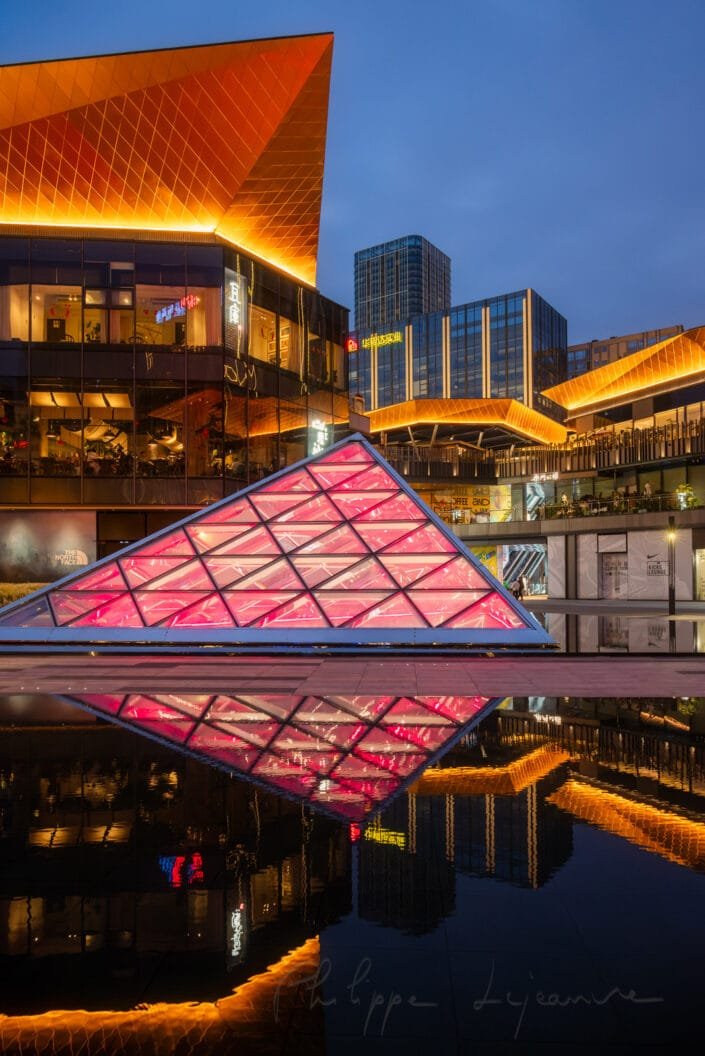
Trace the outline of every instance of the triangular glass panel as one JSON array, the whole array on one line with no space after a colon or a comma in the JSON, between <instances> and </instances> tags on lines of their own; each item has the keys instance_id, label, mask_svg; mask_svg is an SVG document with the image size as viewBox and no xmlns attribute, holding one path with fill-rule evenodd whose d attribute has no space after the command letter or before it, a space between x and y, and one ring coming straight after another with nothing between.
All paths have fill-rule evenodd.
<instances>
[{"instance_id":1,"label":"triangular glass panel","mask_svg":"<svg viewBox=\"0 0 705 1056\"><path fill-rule=\"evenodd\" d=\"M229 721L215 723L216 727L225 731L230 732L239 737L245 742L261 748L266 747L281 728L281 723L274 721L261 721L248 723Z\"/></svg>"},{"instance_id":2,"label":"triangular glass panel","mask_svg":"<svg viewBox=\"0 0 705 1056\"><path fill-rule=\"evenodd\" d=\"M350 621L350 626L357 627L423 627L428 625L417 610L402 593L398 593L385 601Z\"/></svg>"},{"instance_id":3,"label":"triangular glass panel","mask_svg":"<svg viewBox=\"0 0 705 1056\"><path fill-rule=\"evenodd\" d=\"M318 490L318 486L309 472L305 469L301 469L287 474L265 485L262 489L260 494L267 494L279 492L314 492Z\"/></svg>"},{"instance_id":4,"label":"triangular glass panel","mask_svg":"<svg viewBox=\"0 0 705 1056\"><path fill-rule=\"evenodd\" d=\"M427 755L417 752L406 752L402 751L395 753L385 751L373 752L367 752L359 744L354 750L357 756L378 767L402 778L407 777L426 763L428 759Z\"/></svg>"},{"instance_id":5,"label":"triangular glass panel","mask_svg":"<svg viewBox=\"0 0 705 1056\"><path fill-rule=\"evenodd\" d=\"M229 767L246 774L259 756L259 751L250 744L232 734L217 730L203 724L194 732L189 741L189 750L208 756Z\"/></svg>"},{"instance_id":6,"label":"triangular glass panel","mask_svg":"<svg viewBox=\"0 0 705 1056\"><path fill-rule=\"evenodd\" d=\"M239 524L259 524L260 518L247 498L236 498L228 502L216 506L204 513L199 514L195 521L201 524L218 524L222 523Z\"/></svg>"},{"instance_id":7,"label":"triangular glass panel","mask_svg":"<svg viewBox=\"0 0 705 1056\"><path fill-rule=\"evenodd\" d=\"M453 553L458 547L437 528L431 524L427 524L401 539L393 546L387 546L384 552L411 553L421 554L443 552ZM362 524L355 528L362 533Z\"/></svg>"},{"instance_id":8,"label":"triangular glass panel","mask_svg":"<svg viewBox=\"0 0 705 1056\"><path fill-rule=\"evenodd\" d=\"M313 464L309 465L309 471L323 489L341 488L348 482L353 482L359 478L361 474L369 468L368 464L340 463L329 463L327 464Z\"/></svg>"},{"instance_id":9,"label":"triangular glass panel","mask_svg":"<svg viewBox=\"0 0 705 1056\"><path fill-rule=\"evenodd\" d=\"M387 730L399 739L408 741L411 746L416 750L420 749L429 752L434 752L444 744L448 739L449 734L447 726L426 726L389 723L381 722L381 728Z\"/></svg>"},{"instance_id":10,"label":"triangular glass panel","mask_svg":"<svg viewBox=\"0 0 705 1056\"><path fill-rule=\"evenodd\" d=\"M262 554L277 554L281 552L279 547L267 528L260 526L242 535L228 543L222 545L212 552L212 556L240 555L244 556Z\"/></svg>"},{"instance_id":11,"label":"triangular glass panel","mask_svg":"<svg viewBox=\"0 0 705 1056\"><path fill-rule=\"evenodd\" d=\"M446 553L440 554L430 554L420 557L413 555L396 555L388 553L384 553L377 555L380 561L390 573L398 584L402 587L408 587L424 576L452 560L452 556Z\"/></svg>"},{"instance_id":12,"label":"triangular glass panel","mask_svg":"<svg viewBox=\"0 0 705 1056\"><path fill-rule=\"evenodd\" d=\"M286 511L311 501L311 497L304 493L271 492L252 495L251 501L263 519L268 520L286 512Z\"/></svg>"},{"instance_id":13,"label":"triangular glass panel","mask_svg":"<svg viewBox=\"0 0 705 1056\"><path fill-rule=\"evenodd\" d=\"M487 591L489 587L486 577L461 557L458 557L450 561L415 584L414 590L460 589L479 590Z\"/></svg>"},{"instance_id":14,"label":"triangular glass panel","mask_svg":"<svg viewBox=\"0 0 705 1056\"><path fill-rule=\"evenodd\" d=\"M333 449L316 459L317 465L328 465L334 463L349 463L353 462L362 463L369 463L374 461L374 457L369 449L357 440L350 440L345 443Z\"/></svg>"},{"instance_id":15,"label":"triangular glass panel","mask_svg":"<svg viewBox=\"0 0 705 1056\"><path fill-rule=\"evenodd\" d=\"M347 748L353 745L366 732L366 727L362 724L333 724L296 721L298 728L303 730L334 745Z\"/></svg>"},{"instance_id":16,"label":"triangular glass panel","mask_svg":"<svg viewBox=\"0 0 705 1056\"><path fill-rule=\"evenodd\" d=\"M302 554L360 554L369 552L360 537L346 524L345 524L303 546L297 551Z\"/></svg>"},{"instance_id":17,"label":"triangular glass panel","mask_svg":"<svg viewBox=\"0 0 705 1056\"><path fill-rule=\"evenodd\" d=\"M268 723L271 717L270 712L263 712L261 707L254 707L236 697L223 694L219 694L212 703L207 716L208 720L214 722L236 723L243 722L248 723L257 722Z\"/></svg>"},{"instance_id":18,"label":"triangular glass panel","mask_svg":"<svg viewBox=\"0 0 705 1056\"><path fill-rule=\"evenodd\" d=\"M186 526L186 530L198 553L205 553L233 540L251 530L251 526L244 524L237 525L219 524L195 524Z\"/></svg>"},{"instance_id":19,"label":"triangular glass panel","mask_svg":"<svg viewBox=\"0 0 705 1056\"><path fill-rule=\"evenodd\" d=\"M448 627L469 628L516 629L524 625L520 616L501 596L494 592L487 595L482 600L449 621Z\"/></svg>"},{"instance_id":20,"label":"triangular glass panel","mask_svg":"<svg viewBox=\"0 0 705 1056\"><path fill-rule=\"evenodd\" d=\"M103 602L91 612L80 618L73 621L72 626L77 627L87 626L98 627L113 627L117 628L128 627L143 627L144 623L137 609L133 599L128 593L120 596L113 596L114 600Z\"/></svg>"},{"instance_id":21,"label":"triangular glass panel","mask_svg":"<svg viewBox=\"0 0 705 1056\"><path fill-rule=\"evenodd\" d=\"M154 590L158 592L185 591L191 590L200 591L212 590L213 584L206 570L200 560L196 559L182 565L145 584L144 590Z\"/></svg>"},{"instance_id":22,"label":"triangular glass panel","mask_svg":"<svg viewBox=\"0 0 705 1056\"><path fill-rule=\"evenodd\" d=\"M56 620L58 624L66 624L77 618L82 616L104 604L112 601L121 596L131 597L123 590L120 595L118 592L111 592L60 590L55 591L51 598L51 603Z\"/></svg>"},{"instance_id":23,"label":"triangular glass panel","mask_svg":"<svg viewBox=\"0 0 705 1056\"><path fill-rule=\"evenodd\" d=\"M172 591L157 591L137 590L133 595L146 624L150 626L156 625L183 609L208 596L206 592Z\"/></svg>"},{"instance_id":24,"label":"triangular glass panel","mask_svg":"<svg viewBox=\"0 0 705 1056\"><path fill-rule=\"evenodd\" d=\"M362 492L350 491L346 492L330 491L329 495L341 513L343 518L349 520L360 515L364 514L372 508L377 506L385 500L394 496L395 492ZM390 517L386 520L394 519Z\"/></svg>"},{"instance_id":25,"label":"triangular glass panel","mask_svg":"<svg viewBox=\"0 0 705 1056\"><path fill-rule=\"evenodd\" d=\"M359 467L362 471L335 485L336 491L388 491L392 492L398 490L400 484L381 465L377 464L373 466ZM325 467L329 470L332 467Z\"/></svg>"},{"instance_id":26,"label":"triangular glass panel","mask_svg":"<svg viewBox=\"0 0 705 1056\"><path fill-rule=\"evenodd\" d=\"M343 696L335 695L327 697L329 701L348 711L354 716L366 722L372 721L387 710L396 698L392 696L379 696L364 694L351 694Z\"/></svg>"},{"instance_id":27,"label":"triangular glass panel","mask_svg":"<svg viewBox=\"0 0 705 1056\"><path fill-rule=\"evenodd\" d=\"M41 597L14 608L5 614L0 614L0 626L11 627L25 627L29 628L52 627L56 626L55 620L50 610L47 597Z\"/></svg>"},{"instance_id":28,"label":"triangular glass panel","mask_svg":"<svg viewBox=\"0 0 705 1056\"><path fill-rule=\"evenodd\" d=\"M205 567L218 588L225 588L234 582L273 563L276 559L273 555L251 556L242 557L235 555L229 556L205 556L202 560Z\"/></svg>"},{"instance_id":29,"label":"triangular glass panel","mask_svg":"<svg viewBox=\"0 0 705 1056\"><path fill-rule=\"evenodd\" d=\"M253 708L257 708L282 720L289 718L300 704L302 698L296 695L276 693L261 693L259 694L238 694L238 698Z\"/></svg>"},{"instance_id":30,"label":"triangular glass panel","mask_svg":"<svg viewBox=\"0 0 705 1056\"><path fill-rule=\"evenodd\" d=\"M323 725L349 724L353 721L354 717L349 710L343 708L324 697L318 696L307 696L298 708L297 717L297 723L306 722L311 722Z\"/></svg>"},{"instance_id":31,"label":"triangular glass panel","mask_svg":"<svg viewBox=\"0 0 705 1056\"><path fill-rule=\"evenodd\" d=\"M336 627L341 626L372 607L381 604L388 595L386 592L367 591L359 592L352 590L333 591L329 592L323 590L314 592L314 596L331 624Z\"/></svg>"},{"instance_id":32,"label":"triangular glass panel","mask_svg":"<svg viewBox=\"0 0 705 1056\"><path fill-rule=\"evenodd\" d=\"M386 768L377 765L366 757L360 757L351 754L345 757L334 769L330 774L336 778L374 778L388 780L390 776Z\"/></svg>"},{"instance_id":33,"label":"triangular glass panel","mask_svg":"<svg viewBox=\"0 0 705 1056\"><path fill-rule=\"evenodd\" d=\"M106 693L108 694L91 694L81 695L80 700L86 704L113 715L116 715L119 711L125 698L125 694Z\"/></svg>"},{"instance_id":34,"label":"triangular glass panel","mask_svg":"<svg viewBox=\"0 0 705 1056\"><path fill-rule=\"evenodd\" d=\"M398 492L395 496L391 497L377 506L360 515L359 520L369 522L390 522L406 520L426 521L427 516L411 498Z\"/></svg>"},{"instance_id":35,"label":"triangular glass panel","mask_svg":"<svg viewBox=\"0 0 705 1056\"><path fill-rule=\"evenodd\" d=\"M432 626L437 627L448 622L451 618L483 597L488 591L437 591L420 589L416 590L409 590L408 596Z\"/></svg>"},{"instance_id":36,"label":"triangular glass panel","mask_svg":"<svg viewBox=\"0 0 705 1056\"><path fill-rule=\"evenodd\" d=\"M311 523L302 525L290 524L283 525L272 523L268 527L282 550L287 553L302 547L326 533L331 532L331 525L327 522Z\"/></svg>"},{"instance_id":37,"label":"triangular glass panel","mask_svg":"<svg viewBox=\"0 0 705 1056\"><path fill-rule=\"evenodd\" d=\"M418 526L415 522L405 521L405 522L381 524L357 522L354 529L371 550L378 551L388 548L390 553L396 549L393 545L415 531Z\"/></svg>"},{"instance_id":38,"label":"triangular glass panel","mask_svg":"<svg viewBox=\"0 0 705 1056\"><path fill-rule=\"evenodd\" d=\"M233 627L235 622L220 595L215 593L181 610L165 620L163 625L167 627L219 628L226 627Z\"/></svg>"},{"instance_id":39,"label":"triangular glass panel","mask_svg":"<svg viewBox=\"0 0 705 1056\"><path fill-rule=\"evenodd\" d=\"M360 561L321 585L320 590L385 590L392 591L396 590L396 585L384 568L375 558L370 557Z\"/></svg>"},{"instance_id":40,"label":"triangular glass panel","mask_svg":"<svg viewBox=\"0 0 705 1056\"><path fill-rule=\"evenodd\" d=\"M461 725L466 723L475 717L489 702L490 698L482 696L419 696L416 700L430 711Z\"/></svg>"},{"instance_id":41,"label":"triangular glass panel","mask_svg":"<svg viewBox=\"0 0 705 1056\"><path fill-rule=\"evenodd\" d=\"M183 743L194 728L194 722L186 717L183 713L153 698L135 694L129 696L122 708L119 718L136 723L155 735L163 737L169 740Z\"/></svg>"},{"instance_id":42,"label":"triangular glass panel","mask_svg":"<svg viewBox=\"0 0 705 1056\"><path fill-rule=\"evenodd\" d=\"M279 514L273 519L276 524L322 521L331 522L341 522L343 518L336 508L323 493L319 493L290 510Z\"/></svg>"},{"instance_id":43,"label":"triangular glass panel","mask_svg":"<svg viewBox=\"0 0 705 1056\"><path fill-rule=\"evenodd\" d=\"M445 717L427 709L414 698L402 697L386 712L381 721L394 723L398 725L422 725L447 726L448 722Z\"/></svg>"},{"instance_id":44,"label":"triangular glass panel","mask_svg":"<svg viewBox=\"0 0 705 1056\"><path fill-rule=\"evenodd\" d=\"M167 572L172 571L188 563L189 558L183 557L137 557L129 556L121 559L121 565L128 584L132 589L141 587Z\"/></svg>"},{"instance_id":45,"label":"triangular glass panel","mask_svg":"<svg viewBox=\"0 0 705 1056\"><path fill-rule=\"evenodd\" d=\"M190 694L186 695L182 694L172 693L164 694L159 692L153 699L188 716L196 718L201 718L211 698L210 694Z\"/></svg>"},{"instance_id":46,"label":"triangular glass panel","mask_svg":"<svg viewBox=\"0 0 705 1056\"><path fill-rule=\"evenodd\" d=\"M293 555L290 559L292 564L308 587L312 588L322 583L355 564L360 560L358 555L345 555L311 556Z\"/></svg>"},{"instance_id":47,"label":"triangular glass panel","mask_svg":"<svg viewBox=\"0 0 705 1056\"><path fill-rule=\"evenodd\" d=\"M259 627L300 628L329 626L328 622L312 597L308 595L300 595L299 597L269 612L255 621L254 625Z\"/></svg>"},{"instance_id":48,"label":"triangular glass panel","mask_svg":"<svg viewBox=\"0 0 705 1056\"><path fill-rule=\"evenodd\" d=\"M238 626L243 627L248 626L256 620L267 613L280 608L288 602L296 598L297 594L292 592L268 591L270 592L258 591L249 592L243 591L226 592L222 595Z\"/></svg>"},{"instance_id":49,"label":"triangular glass panel","mask_svg":"<svg viewBox=\"0 0 705 1056\"><path fill-rule=\"evenodd\" d=\"M70 590L90 590L95 591L99 590L116 591L122 592L126 589L127 585L118 565L114 562L98 567L94 571L71 582Z\"/></svg>"},{"instance_id":50,"label":"triangular glass panel","mask_svg":"<svg viewBox=\"0 0 705 1056\"><path fill-rule=\"evenodd\" d=\"M303 590L305 585L285 557L281 559L270 564L265 568L254 572L230 584L229 590L272 590L276 589L283 590Z\"/></svg>"},{"instance_id":51,"label":"triangular glass panel","mask_svg":"<svg viewBox=\"0 0 705 1056\"><path fill-rule=\"evenodd\" d=\"M167 534L163 534L152 540L148 540L139 546L137 553L141 557L153 557L175 556L194 557L194 547L190 542L184 530L180 528Z\"/></svg>"}]
</instances>

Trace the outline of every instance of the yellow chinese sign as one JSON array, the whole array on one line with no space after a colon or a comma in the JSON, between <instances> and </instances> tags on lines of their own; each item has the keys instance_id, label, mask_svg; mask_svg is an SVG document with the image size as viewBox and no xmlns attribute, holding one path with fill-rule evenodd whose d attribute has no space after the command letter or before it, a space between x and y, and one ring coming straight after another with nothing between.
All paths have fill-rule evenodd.
<instances>
[{"instance_id":1,"label":"yellow chinese sign","mask_svg":"<svg viewBox=\"0 0 705 1056\"><path fill-rule=\"evenodd\" d=\"M377 348L402 342L402 332L397 331L382 334L375 334L362 339L361 343L363 348L368 349Z\"/></svg>"}]
</instances>

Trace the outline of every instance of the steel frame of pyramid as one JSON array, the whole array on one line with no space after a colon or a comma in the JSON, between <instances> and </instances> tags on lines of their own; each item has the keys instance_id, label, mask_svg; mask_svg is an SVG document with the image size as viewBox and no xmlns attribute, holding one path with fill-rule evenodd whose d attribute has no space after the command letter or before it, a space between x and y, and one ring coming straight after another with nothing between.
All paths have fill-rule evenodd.
<instances>
[{"instance_id":1,"label":"steel frame of pyramid","mask_svg":"<svg viewBox=\"0 0 705 1056\"><path fill-rule=\"evenodd\" d=\"M226 693L204 691L200 694L112 692L101 694L60 694L59 699L119 726L276 794L305 804L338 820L362 823L385 807L497 707L502 697L445 695L349 694L308 695L230 690Z\"/></svg>"},{"instance_id":2,"label":"steel frame of pyramid","mask_svg":"<svg viewBox=\"0 0 705 1056\"><path fill-rule=\"evenodd\" d=\"M0 642L19 643L163 646L283 647L330 646L361 648L377 645L534 648L553 644L544 629L503 587L362 436L357 433L218 502L0 610Z\"/></svg>"}]
</instances>

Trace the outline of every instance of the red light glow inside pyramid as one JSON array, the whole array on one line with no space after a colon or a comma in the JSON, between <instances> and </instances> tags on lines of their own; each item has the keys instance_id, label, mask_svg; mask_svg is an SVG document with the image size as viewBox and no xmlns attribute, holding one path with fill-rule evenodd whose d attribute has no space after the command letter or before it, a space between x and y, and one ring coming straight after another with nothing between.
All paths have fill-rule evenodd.
<instances>
[{"instance_id":1,"label":"red light glow inside pyramid","mask_svg":"<svg viewBox=\"0 0 705 1056\"><path fill-rule=\"evenodd\" d=\"M307 696L277 693L91 694L66 697L103 717L170 744L275 792L298 799L345 820L360 821L383 805L492 708L497 701L483 696L439 696L347 695Z\"/></svg>"},{"instance_id":2,"label":"red light glow inside pyramid","mask_svg":"<svg viewBox=\"0 0 705 1056\"><path fill-rule=\"evenodd\" d=\"M247 628L265 631L326 629L330 632L395 629L467 631L470 640L474 631L533 632L536 643L548 640L531 616L519 607L437 519L367 443L354 438L188 518L179 525L150 537L0 613L0 626L45 628L156 628L200 630Z\"/></svg>"}]
</instances>

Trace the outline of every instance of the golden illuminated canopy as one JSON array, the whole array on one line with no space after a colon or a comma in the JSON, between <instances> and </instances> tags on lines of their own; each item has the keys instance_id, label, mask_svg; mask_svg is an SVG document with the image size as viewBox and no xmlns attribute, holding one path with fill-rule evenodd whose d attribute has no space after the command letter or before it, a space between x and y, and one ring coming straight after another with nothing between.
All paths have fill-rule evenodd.
<instances>
[{"instance_id":1,"label":"golden illuminated canopy","mask_svg":"<svg viewBox=\"0 0 705 1056\"><path fill-rule=\"evenodd\" d=\"M560 424L513 399L489 399L437 398L412 400L368 412L371 431L375 433L411 428L421 425L451 425L457 427L499 428L522 439L543 443L564 443L567 437L566 429Z\"/></svg>"},{"instance_id":2,"label":"golden illuminated canopy","mask_svg":"<svg viewBox=\"0 0 705 1056\"><path fill-rule=\"evenodd\" d=\"M0 67L0 220L3 224L69 226L214 233L310 283L315 282L333 35L322 34L45 62Z\"/></svg>"},{"instance_id":3,"label":"golden illuminated canopy","mask_svg":"<svg viewBox=\"0 0 705 1056\"><path fill-rule=\"evenodd\" d=\"M695 383L705 378L705 327L699 327L655 344L546 390L544 395L568 410L570 414L599 410Z\"/></svg>"}]
</instances>

